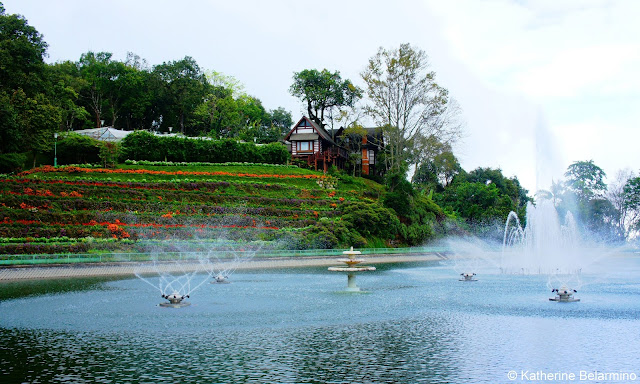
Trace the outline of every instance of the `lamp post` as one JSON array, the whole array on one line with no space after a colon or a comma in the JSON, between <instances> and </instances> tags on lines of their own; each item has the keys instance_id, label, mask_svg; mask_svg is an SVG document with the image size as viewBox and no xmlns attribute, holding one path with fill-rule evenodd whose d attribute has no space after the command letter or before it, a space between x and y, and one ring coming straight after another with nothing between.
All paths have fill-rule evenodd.
<instances>
[{"instance_id":1,"label":"lamp post","mask_svg":"<svg viewBox=\"0 0 640 384\"><path fill-rule=\"evenodd\" d=\"M54 145L54 167L57 167L57 144L58 132L54 133L54 140L55 138Z\"/></svg>"}]
</instances>

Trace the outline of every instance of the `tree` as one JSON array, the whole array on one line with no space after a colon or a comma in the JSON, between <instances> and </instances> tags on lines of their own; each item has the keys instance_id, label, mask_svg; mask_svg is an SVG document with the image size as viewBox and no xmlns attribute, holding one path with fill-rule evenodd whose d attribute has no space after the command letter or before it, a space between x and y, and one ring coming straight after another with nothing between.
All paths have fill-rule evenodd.
<instances>
[{"instance_id":1,"label":"tree","mask_svg":"<svg viewBox=\"0 0 640 384\"><path fill-rule=\"evenodd\" d=\"M424 152L424 156L418 164L411 182L421 184L429 188L435 188L441 190L449 185L453 180L454 176L461 172L462 169L457 159L453 153L450 144L441 143L435 137L431 136L426 140L432 140L432 142L425 145L429 150Z\"/></svg>"},{"instance_id":2,"label":"tree","mask_svg":"<svg viewBox=\"0 0 640 384\"><path fill-rule=\"evenodd\" d=\"M619 224L621 215L614 204L604 197L608 187L604 181L606 174L601 168L594 164L593 160L587 161L577 161L570 165L565 173L567 179L564 185L566 189L561 196L561 202L558 207L558 211L571 211L591 238L599 238L606 241L619 240L623 235L623 231Z\"/></svg>"},{"instance_id":3,"label":"tree","mask_svg":"<svg viewBox=\"0 0 640 384\"><path fill-rule=\"evenodd\" d=\"M622 203L624 215L624 222L627 233L627 238L634 238L637 236L640 229L640 177L631 177L626 182L623 188L623 203Z\"/></svg>"},{"instance_id":4,"label":"tree","mask_svg":"<svg viewBox=\"0 0 640 384\"><path fill-rule=\"evenodd\" d=\"M57 113L43 93L46 88L45 64L43 58L46 54L47 45L38 31L33 27L28 25L27 21L20 15L7 15L1 2L0 5L0 153L23 152L33 149L38 153L44 146L42 141L47 139L45 135L37 135L37 128L56 128L49 125L50 121L43 121L49 119L56 120ZM51 114L48 118L45 110L49 110ZM51 140L53 140L53 131L51 131Z\"/></svg>"},{"instance_id":5,"label":"tree","mask_svg":"<svg viewBox=\"0 0 640 384\"><path fill-rule=\"evenodd\" d=\"M604 183L605 173L601 168L594 164L593 160L587 161L576 161L567 168L565 175L568 179L565 186L571 191L576 194L579 199L585 202L597 197L604 197L608 186Z\"/></svg>"},{"instance_id":6,"label":"tree","mask_svg":"<svg viewBox=\"0 0 640 384\"><path fill-rule=\"evenodd\" d=\"M293 124L292 116L291 112L287 111L283 107L279 107L276 109L270 111L271 121L272 126L276 128L278 132L278 139L282 139L290 130Z\"/></svg>"},{"instance_id":7,"label":"tree","mask_svg":"<svg viewBox=\"0 0 640 384\"><path fill-rule=\"evenodd\" d=\"M6 15L4 8L0 2L0 91L10 92L12 90L23 89L27 96L31 96L42 90L43 86L45 65L43 60L48 46L39 32L34 27L29 26L25 18L19 15Z\"/></svg>"},{"instance_id":8,"label":"tree","mask_svg":"<svg viewBox=\"0 0 640 384\"><path fill-rule=\"evenodd\" d=\"M112 53L106 52L101 52L95 53L90 51L81 55L78 65L81 77L85 80L85 87L82 94L87 102L88 109L94 115L95 127L102 127L103 114L108 102L109 83L115 75L112 70Z\"/></svg>"},{"instance_id":9,"label":"tree","mask_svg":"<svg viewBox=\"0 0 640 384\"><path fill-rule=\"evenodd\" d=\"M154 67L153 72L156 73L164 84L163 117L163 124L168 125L176 124L180 127L180 131L183 135L187 130L187 125L186 121L190 118L197 106L201 104L210 89L206 77L194 59L188 56L181 60L163 63Z\"/></svg>"},{"instance_id":10,"label":"tree","mask_svg":"<svg viewBox=\"0 0 640 384\"><path fill-rule=\"evenodd\" d=\"M347 166L351 168L353 176L356 176L356 172L361 170L360 165L362 161L362 155L363 137L367 136L367 130L358 123L354 122L345 128L341 136L339 137L338 142L341 146L347 149L349 155L348 159Z\"/></svg>"},{"instance_id":11,"label":"tree","mask_svg":"<svg viewBox=\"0 0 640 384\"><path fill-rule=\"evenodd\" d=\"M315 69L307 69L300 72L295 72L293 78L294 82L291 86L289 90L291 94L307 104L308 117L317 124L322 127L326 126L325 119L325 112L332 110L334 108L349 107L353 107L356 101L362 97L362 91L357 87L348 79L342 80L339 71L331 73L326 69L319 71Z\"/></svg>"},{"instance_id":12,"label":"tree","mask_svg":"<svg viewBox=\"0 0 640 384\"><path fill-rule=\"evenodd\" d=\"M61 119L61 114L59 109L50 103L48 99L42 94L37 94L34 98L30 98L20 89L14 93L11 103L16 111L17 124L22 130L23 149L31 151L33 155L33 166L36 166L36 155L43 153L50 152L54 144L54 133L58 129Z\"/></svg>"},{"instance_id":13,"label":"tree","mask_svg":"<svg viewBox=\"0 0 640 384\"><path fill-rule=\"evenodd\" d=\"M375 56L370 59L367 67L361 75L366 85L366 90L370 103L365 110L383 130L388 172L404 174L411 164L416 164L419 153L425 150L425 146L429 141L423 139L433 136L443 143L452 144L461 137L462 125L458 120L459 110L456 104L449 98L448 91L435 82L435 73L429 70L428 58L424 51L414 49L408 44L403 44L396 50L386 50L381 47Z\"/></svg>"},{"instance_id":14,"label":"tree","mask_svg":"<svg viewBox=\"0 0 640 384\"><path fill-rule=\"evenodd\" d=\"M86 86L85 80L81 78L76 63L69 61L56 63L47 67L48 77L51 84L50 91L52 99L55 105L59 107L61 112L61 124L60 131L66 131L84 128L91 123L91 116L83 106L79 105L80 97L80 93Z\"/></svg>"},{"instance_id":15,"label":"tree","mask_svg":"<svg viewBox=\"0 0 640 384\"><path fill-rule=\"evenodd\" d=\"M623 232L625 238L629 239L634 235L635 229L640 218L640 190L640 180L634 180L636 175L630 170L622 170L617 173L614 181L608 185L607 198L618 213L618 221L617 225Z\"/></svg>"}]
</instances>

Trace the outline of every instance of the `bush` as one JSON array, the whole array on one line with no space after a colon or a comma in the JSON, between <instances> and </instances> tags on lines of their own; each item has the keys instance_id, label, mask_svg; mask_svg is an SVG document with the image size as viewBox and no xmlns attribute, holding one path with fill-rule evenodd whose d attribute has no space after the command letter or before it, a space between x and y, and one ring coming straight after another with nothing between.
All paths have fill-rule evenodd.
<instances>
[{"instance_id":1,"label":"bush","mask_svg":"<svg viewBox=\"0 0 640 384\"><path fill-rule=\"evenodd\" d=\"M345 223L347 227L356 231L365 238L369 238L376 237L384 239L394 239L398 233L400 226L400 222L398 218L390 209L383 207L379 204L360 201L358 202L352 202L344 205L342 209L343 213L342 219Z\"/></svg>"},{"instance_id":2,"label":"bush","mask_svg":"<svg viewBox=\"0 0 640 384\"><path fill-rule=\"evenodd\" d=\"M360 235L346 226L344 222L327 218L321 218L313 225L301 232L296 233L292 235L293 239L289 239L290 244L296 249L326 249L343 248L351 246L358 247L362 247L366 245L366 240Z\"/></svg>"},{"instance_id":3,"label":"bush","mask_svg":"<svg viewBox=\"0 0 640 384\"><path fill-rule=\"evenodd\" d=\"M187 162L206 162L215 163L238 162L284 164L289 160L289 153L284 145L276 143L259 146L252 143L241 143L231 139L211 140L196 138L168 137L157 136L145 131L137 131L126 136L122 142L122 159L156 161Z\"/></svg>"},{"instance_id":4,"label":"bush","mask_svg":"<svg viewBox=\"0 0 640 384\"><path fill-rule=\"evenodd\" d=\"M22 170L27 160L27 155L20 153L9 153L7 154L0 154L0 173L5 173L18 172Z\"/></svg>"},{"instance_id":5,"label":"bush","mask_svg":"<svg viewBox=\"0 0 640 384\"><path fill-rule=\"evenodd\" d=\"M71 132L65 134L58 140L57 147L57 152L58 164L99 163L101 159L100 156L100 148L103 143L90 137Z\"/></svg>"},{"instance_id":6,"label":"bush","mask_svg":"<svg viewBox=\"0 0 640 384\"><path fill-rule=\"evenodd\" d=\"M286 164L290 157L289 151L287 150L286 146L280 143L271 143L258 147L258 151L260 155L262 163L273 164Z\"/></svg>"}]
</instances>

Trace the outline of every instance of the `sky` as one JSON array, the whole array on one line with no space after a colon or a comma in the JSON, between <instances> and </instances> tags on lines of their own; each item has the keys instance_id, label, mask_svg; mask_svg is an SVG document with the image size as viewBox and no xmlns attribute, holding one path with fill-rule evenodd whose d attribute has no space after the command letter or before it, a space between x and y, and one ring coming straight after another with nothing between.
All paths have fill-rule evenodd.
<instances>
[{"instance_id":1,"label":"sky","mask_svg":"<svg viewBox=\"0 0 640 384\"><path fill-rule=\"evenodd\" d=\"M303 104L288 93L294 72L309 69L339 71L344 78L364 87L360 75L379 48L392 49L405 42L426 52L437 80L461 106L466 132L453 151L466 171L481 167L500 168L506 177L517 177L529 192L550 187L552 180L559 180L572 162L592 160L607 173L607 181L612 183L619 170L640 170L640 51L640 1L630 0L335 0L312 1L298 0L194 0L181 2L161 0L1 0L8 14L22 14L49 44L47 62L78 60L85 51L110 51L118 61L131 51L153 65L192 56L202 68L235 77L250 95L259 98L267 109L286 108L296 122L305 112Z\"/></svg>"}]
</instances>

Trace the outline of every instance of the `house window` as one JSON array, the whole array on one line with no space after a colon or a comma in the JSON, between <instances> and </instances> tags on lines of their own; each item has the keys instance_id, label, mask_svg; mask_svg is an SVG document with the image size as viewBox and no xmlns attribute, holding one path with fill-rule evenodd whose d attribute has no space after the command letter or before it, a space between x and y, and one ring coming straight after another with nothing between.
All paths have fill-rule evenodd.
<instances>
[{"instance_id":1,"label":"house window","mask_svg":"<svg viewBox=\"0 0 640 384\"><path fill-rule=\"evenodd\" d=\"M375 164L375 151L373 150L369 150L368 156L369 158L369 163L371 164Z\"/></svg>"},{"instance_id":2,"label":"house window","mask_svg":"<svg viewBox=\"0 0 640 384\"><path fill-rule=\"evenodd\" d=\"M303 152L308 152L312 151L313 147L312 142L308 141L301 141L303 142L298 142L298 151Z\"/></svg>"}]
</instances>

